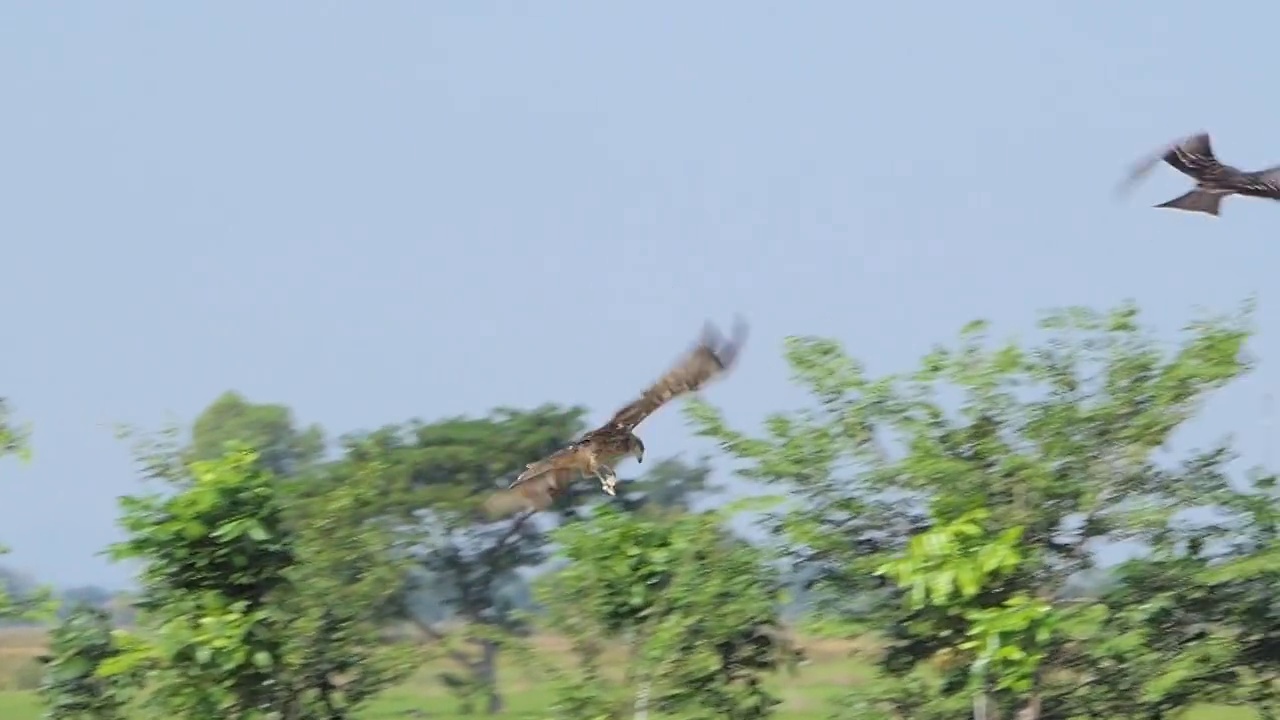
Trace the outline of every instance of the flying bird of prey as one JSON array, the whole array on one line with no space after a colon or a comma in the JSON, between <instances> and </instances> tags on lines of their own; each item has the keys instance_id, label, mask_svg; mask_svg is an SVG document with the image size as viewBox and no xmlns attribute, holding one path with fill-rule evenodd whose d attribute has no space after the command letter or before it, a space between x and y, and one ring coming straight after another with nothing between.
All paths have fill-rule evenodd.
<instances>
[{"instance_id":1,"label":"flying bird of prey","mask_svg":"<svg viewBox=\"0 0 1280 720\"><path fill-rule=\"evenodd\" d=\"M697 391L732 368L746 339L747 326L740 318L735 324L731 337L726 340L712 324L707 324L697 344L635 400L618 410L606 423L545 458L529 464L507 489L493 494L484 505L490 516L504 515L521 508L543 510L580 478L591 476L598 478L605 493L615 496L618 479L613 465L629 456L642 463L646 446L633 430L644 420L664 405L680 395Z\"/></svg>"},{"instance_id":2,"label":"flying bird of prey","mask_svg":"<svg viewBox=\"0 0 1280 720\"><path fill-rule=\"evenodd\" d=\"M1221 163L1213 153L1208 133L1201 132L1184 138L1165 147L1152 156L1136 164L1121 189L1126 188L1147 174L1154 166L1163 161L1197 181L1194 189L1180 196L1155 206L1219 216L1221 200L1232 194L1280 200L1280 165L1256 171L1246 171Z\"/></svg>"}]
</instances>

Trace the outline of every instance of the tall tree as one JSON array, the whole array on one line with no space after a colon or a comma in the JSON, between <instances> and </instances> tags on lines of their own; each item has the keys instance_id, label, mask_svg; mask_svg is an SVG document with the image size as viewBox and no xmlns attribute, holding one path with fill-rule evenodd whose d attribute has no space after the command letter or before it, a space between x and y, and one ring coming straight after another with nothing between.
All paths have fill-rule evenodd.
<instances>
[{"instance_id":1,"label":"tall tree","mask_svg":"<svg viewBox=\"0 0 1280 720\"><path fill-rule=\"evenodd\" d=\"M1076 640L1065 645L1057 656L1054 670L1075 681L1051 698L1046 706L1053 717L1108 717L1159 720L1184 716L1191 706L1203 703L1236 701L1258 679L1245 672L1233 640L1239 630L1222 621L1231 611L1217 608L1221 599L1203 575L1211 560L1202 546L1170 552L1171 547L1156 547L1150 556L1128 561L1116 569L1114 583L1087 609Z\"/></svg>"},{"instance_id":2,"label":"tall tree","mask_svg":"<svg viewBox=\"0 0 1280 720\"><path fill-rule=\"evenodd\" d=\"M1153 537L1167 566L1179 561L1196 569L1191 593L1183 582L1179 594L1176 587L1163 588L1173 594L1177 613L1176 632L1196 641L1180 645L1177 660L1169 664L1158 681L1173 688L1192 683L1202 687L1235 689L1234 701L1248 704L1265 720L1280 718L1280 609L1275 602L1275 588L1280 585L1280 492L1275 474L1257 475L1245 489L1223 488L1214 499L1226 522L1208 523L1179 533L1175 538ZM1221 681L1228 674L1236 681L1228 685ZM1148 622L1148 627L1157 632L1158 625Z\"/></svg>"},{"instance_id":3,"label":"tall tree","mask_svg":"<svg viewBox=\"0 0 1280 720\"><path fill-rule=\"evenodd\" d=\"M387 427L366 435L346 438L345 471L377 477L383 500L364 509L369 515L394 518L418 567L413 575L417 590L405 594L405 612L462 671L442 674L442 680L466 699L482 696L487 712L498 712L503 704L497 688L497 664L501 635L523 630L510 590L521 583L518 572L545 560L545 539L535 520L524 514L501 522L488 522L480 510L483 498L495 488L507 485L526 464L562 446L581 431L583 409L547 406L528 411L500 408L482 418L452 418L429 424L419 422ZM427 597L439 606L437 615L462 621L460 630L449 635L415 609L415 603Z\"/></svg>"},{"instance_id":4,"label":"tall tree","mask_svg":"<svg viewBox=\"0 0 1280 720\"><path fill-rule=\"evenodd\" d=\"M762 678L795 658L792 649L779 633L780 582L760 552L724 530L719 514L635 514L605 505L588 521L566 525L553 534L569 564L536 584L552 628L572 638L578 657L577 672L554 672L558 681L557 713L565 717L624 717L632 711L643 717L649 708L689 718L764 718L778 702L763 686ZM599 665L599 650L608 641L626 640L630 649L623 687L607 679Z\"/></svg>"},{"instance_id":5,"label":"tall tree","mask_svg":"<svg viewBox=\"0 0 1280 720\"><path fill-rule=\"evenodd\" d=\"M253 403L235 391L227 391L212 402L196 419L192 428L189 458L197 460L218 458L224 453L228 443L245 443L257 451L266 468L275 475L285 477L305 469L322 459L324 448L324 432L317 424L298 429L290 407L281 404Z\"/></svg>"},{"instance_id":6,"label":"tall tree","mask_svg":"<svg viewBox=\"0 0 1280 720\"><path fill-rule=\"evenodd\" d=\"M0 569L0 622L39 615L50 609L47 605L48 594L23 581L22 577L17 573ZM14 456L23 461L30 460L29 428L14 421L6 400L0 397L0 457ZM8 554L8 548L0 544L0 555Z\"/></svg>"},{"instance_id":7,"label":"tall tree","mask_svg":"<svg viewBox=\"0 0 1280 720\"><path fill-rule=\"evenodd\" d=\"M885 682L872 705L887 713L922 718L954 717L973 692L971 683L941 687L922 665L951 645L947 638L910 632L910 612L898 599L901 587L882 588L874 569L904 554L910 537L938 522L951 522L983 507L990 510L981 527L990 537L1016 526L1023 527L1021 562L1005 581L1009 587L1068 612L1060 595L1071 578L1094 567L1097 544L1137 538L1170 526L1175 515L1227 485L1225 446L1192 453L1179 464L1158 463L1156 454L1213 392L1249 370L1241 350L1248 336L1248 312L1191 323L1177 347L1165 348L1140 327L1137 308L1127 304L1103 313L1077 308L1047 314L1040 327L1046 339L1029 347L988 342L983 322L966 326L954 347L931 351L913 372L872 379L834 340L798 337L787 340L786 357L796 380L813 398L810 408L768 417L763 435L754 437L730 428L713 408L701 403L689 409L702 434L716 439L740 463L743 476L793 491L795 508L772 518L795 563L813 571L819 613L852 629L878 628L889 640L880 665ZM1006 707L1065 691L1040 674L1028 689L1000 698ZM1060 637L1047 651L1047 666L1060 662L1068 640Z\"/></svg>"},{"instance_id":8,"label":"tall tree","mask_svg":"<svg viewBox=\"0 0 1280 720\"><path fill-rule=\"evenodd\" d=\"M1274 475L1256 474L1247 485L1220 488L1210 496L1218 512L1208 521L1180 523L1144 538L1152 548L1150 555L1128 561L1117 568L1117 581L1100 599L1112 612L1101 618L1093 637L1107 640L1078 647L1074 660L1083 681L1064 703L1065 709L1097 713L1138 705L1148 718L1171 717L1195 702L1216 702L1250 706L1260 718L1280 718L1280 609L1276 606L1274 589L1280 581L1280 497Z\"/></svg>"},{"instance_id":9,"label":"tall tree","mask_svg":"<svg viewBox=\"0 0 1280 720\"><path fill-rule=\"evenodd\" d=\"M125 650L114 634L109 612L104 610L81 605L73 608L51 632L45 674L39 693L46 706L45 719L50 720L123 720L128 717L129 706L145 678L139 667L128 672L102 673L103 668L118 660Z\"/></svg>"},{"instance_id":10,"label":"tall tree","mask_svg":"<svg viewBox=\"0 0 1280 720\"><path fill-rule=\"evenodd\" d=\"M254 718L270 711L287 720L310 717L347 718L374 694L405 675L412 666L398 649L380 643L379 624L397 594L403 571L388 561L392 544L385 527L349 519L378 493L375 485L358 476L351 485L302 500L289 483L272 475L250 450L242 449L219 459L191 462L186 476L169 478L168 492L121 498L126 539L112 548L114 558L142 561L141 588L137 603L141 628L118 657L104 663L99 674L106 678L147 670L152 682L145 702L170 718Z\"/></svg>"},{"instance_id":11,"label":"tall tree","mask_svg":"<svg viewBox=\"0 0 1280 720\"><path fill-rule=\"evenodd\" d=\"M938 520L931 529L913 536L905 553L881 567L876 574L890 576L904 592L908 622L900 626L902 637L933 637L943 639L942 653L967 655L968 664L952 664L948 685L958 681L974 686L973 705L975 720L992 718L992 691L1024 692L1033 688L1058 618L1050 604L1007 582L1022 564L1021 540L1025 528L1013 525L994 538L987 535L982 524L990 518L986 509L975 509L954 520ZM1020 717L1039 715L1039 698L1033 693L1020 710Z\"/></svg>"}]
</instances>

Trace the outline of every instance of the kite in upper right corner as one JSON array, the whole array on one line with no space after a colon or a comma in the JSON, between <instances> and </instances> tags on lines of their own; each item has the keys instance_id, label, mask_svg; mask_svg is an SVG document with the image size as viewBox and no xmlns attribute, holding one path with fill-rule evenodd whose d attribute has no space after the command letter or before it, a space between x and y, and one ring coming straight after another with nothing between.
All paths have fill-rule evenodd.
<instances>
[{"instance_id":1,"label":"kite in upper right corner","mask_svg":"<svg viewBox=\"0 0 1280 720\"><path fill-rule=\"evenodd\" d=\"M1135 165L1120 189L1125 189L1144 176L1161 160L1197 181L1195 188L1180 196L1155 206L1219 216L1221 199L1233 194L1276 200L1280 200L1280 165L1256 171L1246 171L1221 163L1213 153L1208 133L1202 132L1184 138L1167 146L1154 155Z\"/></svg>"}]
</instances>

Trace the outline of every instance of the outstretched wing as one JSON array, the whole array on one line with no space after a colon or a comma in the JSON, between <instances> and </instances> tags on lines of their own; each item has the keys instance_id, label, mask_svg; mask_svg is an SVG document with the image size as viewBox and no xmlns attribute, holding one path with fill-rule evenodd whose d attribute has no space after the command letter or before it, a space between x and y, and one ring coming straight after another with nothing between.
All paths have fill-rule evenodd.
<instances>
[{"instance_id":1,"label":"outstretched wing","mask_svg":"<svg viewBox=\"0 0 1280 720\"><path fill-rule=\"evenodd\" d=\"M1200 179L1207 173L1211 173L1222 166L1214 154L1208 134L1201 132L1188 137L1168 148L1162 157L1164 161L1181 172L1193 178Z\"/></svg>"},{"instance_id":2,"label":"outstretched wing","mask_svg":"<svg viewBox=\"0 0 1280 720\"><path fill-rule=\"evenodd\" d=\"M676 362L666 373L643 392L639 398L619 410L600 430L615 429L630 431L667 402L683 394L696 391L732 368L746 339L748 326L739 317L735 322L731 337L726 340L712 324L707 324L697 345Z\"/></svg>"},{"instance_id":3,"label":"outstretched wing","mask_svg":"<svg viewBox=\"0 0 1280 720\"><path fill-rule=\"evenodd\" d=\"M543 510L552 505L556 499L566 493L579 474L575 469L557 467L542 472L535 477L513 484L510 489L495 492L484 502L483 509L490 517L495 519L523 510Z\"/></svg>"},{"instance_id":4,"label":"outstretched wing","mask_svg":"<svg viewBox=\"0 0 1280 720\"><path fill-rule=\"evenodd\" d=\"M508 489L493 493L483 504L484 509L491 517L506 516L517 510L531 509L540 510L550 506L554 500L567 492L572 484L582 477L584 472L590 463L589 454L596 451L591 442L577 441L537 461L528 464L525 469L511 484Z\"/></svg>"},{"instance_id":5,"label":"outstretched wing","mask_svg":"<svg viewBox=\"0 0 1280 720\"><path fill-rule=\"evenodd\" d=\"M555 470L568 469L583 469L587 464L581 453L589 450L581 441L570 444L537 461L528 463L525 470L515 479L509 487L514 487L541 475Z\"/></svg>"},{"instance_id":6,"label":"outstretched wing","mask_svg":"<svg viewBox=\"0 0 1280 720\"><path fill-rule=\"evenodd\" d=\"M1136 163L1119 187L1118 192L1123 193L1144 177L1158 164L1163 161L1183 173L1199 181L1206 175L1219 171L1223 167L1214 154L1208 133L1200 132L1179 139L1162 147L1158 151Z\"/></svg>"}]
</instances>

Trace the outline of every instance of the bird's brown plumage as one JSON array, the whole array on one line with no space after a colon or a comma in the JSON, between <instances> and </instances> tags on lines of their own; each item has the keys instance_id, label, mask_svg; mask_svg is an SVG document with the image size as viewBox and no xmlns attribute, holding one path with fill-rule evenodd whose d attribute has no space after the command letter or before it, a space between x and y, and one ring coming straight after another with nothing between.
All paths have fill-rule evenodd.
<instances>
[{"instance_id":1,"label":"bird's brown plumage","mask_svg":"<svg viewBox=\"0 0 1280 720\"><path fill-rule=\"evenodd\" d=\"M630 455L640 458L645 450L643 444L633 431L638 425L664 405L680 395L697 391L732 368L746 339L747 325L739 318L729 339L724 338L714 326L708 323L698 343L635 400L618 410L611 419L567 446L538 461L529 464L507 490L495 493L484 504L490 515L504 515L519 509L543 510L580 478L593 475L600 478L606 492L612 492L616 479L612 469L614 463Z\"/></svg>"},{"instance_id":2,"label":"bird's brown plumage","mask_svg":"<svg viewBox=\"0 0 1280 720\"><path fill-rule=\"evenodd\" d=\"M1154 167L1163 161L1180 172L1197 179L1207 173L1214 173L1222 166L1213 151L1210 136L1204 132L1197 132L1161 146L1158 150L1134 164L1118 189L1126 193L1135 184L1149 174Z\"/></svg>"},{"instance_id":3,"label":"bird's brown plumage","mask_svg":"<svg viewBox=\"0 0 1280 720\"><path fill-rule=\"evenodd\" d=\"M1244 171L1236 167L1222 163L1216 156L1208 133L1198 132L1166 145L1152 155L1135 164L1119 188L1120 193L1125 193L1162 161L1196 181L1195 187L1189 192L1155 206L1219 216L1221 212L1221 203L1227 197L1234 195L1280 200L1280 166L1251 171Z\"/></svg>"}]
</instances>

